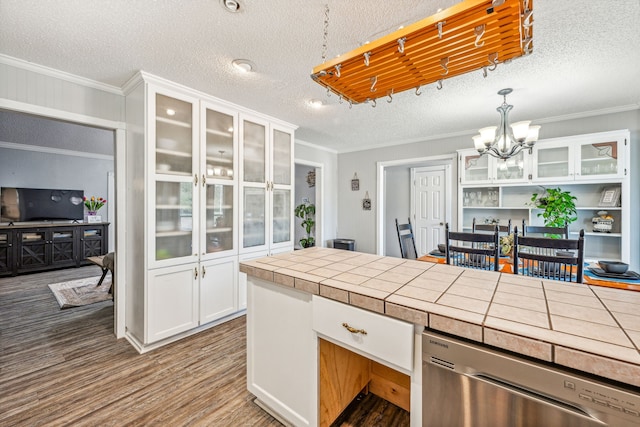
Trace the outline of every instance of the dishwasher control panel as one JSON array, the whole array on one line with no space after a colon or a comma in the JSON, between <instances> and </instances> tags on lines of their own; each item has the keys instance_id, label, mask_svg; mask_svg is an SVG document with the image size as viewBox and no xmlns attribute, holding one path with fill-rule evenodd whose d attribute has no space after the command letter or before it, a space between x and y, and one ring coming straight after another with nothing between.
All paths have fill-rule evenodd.
<instances>
[{"instance_id":1,"label":"dishwasher control panel","mask_svg":"<svg viewBox=\"0 0 640 427\"><path fill-rule=\"evenodd\" d=\"M587 386L583 386L580 390L577 390L579 382L573 380L564 379L564 388L576 392L578 397L581 401L609 408L615 411L640 418L640 410L637 399L631 400L624 396L627 394L617 393L609 387L601 387L594 383Z\"/></svg>"}]
</instances>

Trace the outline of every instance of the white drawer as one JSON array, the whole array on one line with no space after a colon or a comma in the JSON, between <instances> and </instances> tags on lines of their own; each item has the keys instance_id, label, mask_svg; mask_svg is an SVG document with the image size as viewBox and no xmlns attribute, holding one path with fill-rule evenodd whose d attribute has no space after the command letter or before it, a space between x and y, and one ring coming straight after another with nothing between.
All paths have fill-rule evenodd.
<instances>
[{"instance_id":1,"label":"white drawer","mask_svg":"<svg viewBox=\"0 0 640 427\"><path fill-rule=\"evenodd\" d=\"M382 363L390 364L407 372L411 372L413 365L413 325L408 323L321 297L313 294L313 327L316 332L338 343L342 343L359 353L372 356ZM356 332L349 332L347 326L356 330Z\"/></svg>"}]
</instances>

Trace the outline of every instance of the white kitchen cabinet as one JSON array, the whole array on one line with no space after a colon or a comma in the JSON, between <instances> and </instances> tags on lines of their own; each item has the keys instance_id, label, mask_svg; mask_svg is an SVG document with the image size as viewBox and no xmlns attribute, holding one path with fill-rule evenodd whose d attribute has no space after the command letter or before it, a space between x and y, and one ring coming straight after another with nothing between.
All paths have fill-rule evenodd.
<instances>
[{"instance_id":1,"label":"white kitchen cabinet","mask_svg":"<svg viewBox=\"0 0 640 427\"><path fill-rule=\"evenodd\" d=\"M152 343L172 336L191 329L198 325L198 267L196 263L174 266L158 269L149 270L147 274L149 284L146 317L145 322L147 326L143 343Z\"/></svg>"},{"instance_id":2,"label":"white kitchen cabinet","mask_svg":"<svg viewBox=\"0 0 640 427\"><path fill-rule=\"evenodd\" d=\"M458 150L459 166L459 182L464 185L485 184L502 184L526 182L529 178L530 160L530 155L528 150L523 150L515 156L507 160L497 159L491 156L487 155L480 156L476 149L472 149Z\"/></svg>"},{"instance_id":3,"label":"white kitchen cabinet","mask_svg":"<svg viewBox=\"0 0 640 427\"><path fill-rule=\"evenodd\" d=\"M241 116L240 123L241 135L240 154L242 161L240 187L240 209L243 225L240 231L240 253L260 252L268 255L282 249L293 250L293 159L293 128L278 125L257 117Z\"/></svg>"},{"instance_id":4,"label":"white kitchen cabinet","mask_svg":"<svg viewBox=\"0 0 640 427\"><path fill-rule=\"evenodd\" d=\"M312 327L312 299L311 294L279 285L253 277L249 277L248 285L247 334L247 388L264 406L279 419L283 419L295 426L317 426L317 388L318 350L316 337Z\"/></svg>"},{"instance_id":5,"label":"white kitchen cabinet","mask_svg":"<svg viewBox=\"0 0 640 427\"><path fill-rule=\"evenodd\" d=\"M199 320L201 325L223 318L226 316L233 314L239 310L238 268L238 261L237 257L228 257L204 262L200 263L199 286Z\"/></svg>"},{"instance_id":6,"label":"white kitchen cabinet","mask_svg":"<svg viewBox=\"0 0 640 427\"><path fill-rule=\"evenodd\" d=\"M627 160L629 137L629 131L612 131L593 134L580 135L539 141L533 148L533 162L532 179L536 182L552 182L578 180L602 180L624 178L628 171Z\"/></svg>"},{"instance_id":7,"label":"white kitchen cabinet","mask_svg":"<svg viewBox=\"0 0 640 427\"><path fill-rule=\"evenodd\" d=\"M537 216L541 211L530 204L532 194L544 192L544 187L559 187L575 196L578 220L569 226L570 238L576 238L580 229L585 230L585 260L608 259L630 263L630 185L628 172L629 152L629 130L615 131L538 141L534 147L531 166L532 174L529 182L519 183L490 182L483 184L463 182L464 169L460 169L460 180L458 224L458 230L471 231L473 218L480 222L497 220L503 226L511 219L513 227L522 228L522 220L531 225L543 225L543 219ZM595 232L592 221L602 209L614 218L612 230L608 232ZM601 206L603 191L612 189L621 195L621 203L616 206ZM460 151L461 162L469 150Z\"/></svg>"},{"instance_id":8,"label":"white kitchen cabinet","mask_svg":"<svg viewBox=\"0 0 640 427\"><path fill-rule=\"evenodd\" d=\"M127 252L137 260L126 264L127 272L126 325L128 337L140 351L160 345L208 325L241 315L246 306L246 291L240 289L238 262L241 234L239 208L241 201L239 187L241 155L239 145L242 128L239 118L242 108L140 71L125 87L127 122L127 177L126 208ZM249 214L245 218L264 222L266 249L280 247L275 243L286 243L281 239L271 239L275 229L271 222L278 218L292 215L291 196L291 166L284 172L273 149L283 145L277 129L286 128L290 162L292 166L293 126L287 127L256 113L255 122L264 127L264 145L262 154L257 154L261 147L251 147L252 140L247 141L247 163L257 161L255 174L263 176L242 197L247 197ZM191 286L195 286L192 303L195 310L187 312L186 307L176 308L176 315L161 316L155 306L171 305L173 298L182 303L188 296L176 294L180 288L184 293ZM264 214L251 198L253 189L261 192L258 201L264 209ZM167 288L167 283L157 284L166 277L174 277L176 288ZM279 182L284 175L289 177L286 183ZM292 248L291 237L285 236ZM196 321L185 322L186 316ZM278 212L278 206L282 207L284 213Z\"/></svg>"}]
</instances>

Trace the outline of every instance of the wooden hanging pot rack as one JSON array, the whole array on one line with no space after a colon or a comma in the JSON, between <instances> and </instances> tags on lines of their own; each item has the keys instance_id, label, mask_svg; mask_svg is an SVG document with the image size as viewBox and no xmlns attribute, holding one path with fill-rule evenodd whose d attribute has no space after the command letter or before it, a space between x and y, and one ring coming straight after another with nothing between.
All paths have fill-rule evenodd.
<instances>
[{"instance_id":1,"label":"wooden hanging pot rack","mask_svg":"<svg viewBox=\"0 0 640 427\"><path fill-rule=\"evenodd\" d=\"M488 71L494 71L497 65L532 52L533 46L532 40L533 0L465 0L453 6L317 66L313 70L312 79L351 104L355 104L372 101L374 107L376 98L387 97L390 103L394 94L413 89L420 95L422 87L435 82L441 90L442 80L473 71L481 70L486 78Z\"/></svg>"}]
</instances>

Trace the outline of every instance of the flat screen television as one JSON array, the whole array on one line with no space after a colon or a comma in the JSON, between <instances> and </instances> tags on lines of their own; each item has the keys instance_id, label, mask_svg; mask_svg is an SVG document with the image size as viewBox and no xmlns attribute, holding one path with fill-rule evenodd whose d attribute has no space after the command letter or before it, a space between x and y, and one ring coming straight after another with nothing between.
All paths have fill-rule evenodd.
<instances>
[{"instance_id":1,"label":"flat screen television","mask_svg":"<svg viewBox=\"0 0 640 427\"><path fill-rule=\"evenodd\" d=\"M2 221L33 221L56 220L82 220L84 216L83 190L44 189L0 187L0 215Z\"/></svg>"}]
</instances>

